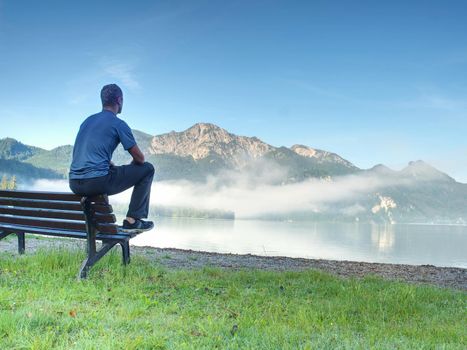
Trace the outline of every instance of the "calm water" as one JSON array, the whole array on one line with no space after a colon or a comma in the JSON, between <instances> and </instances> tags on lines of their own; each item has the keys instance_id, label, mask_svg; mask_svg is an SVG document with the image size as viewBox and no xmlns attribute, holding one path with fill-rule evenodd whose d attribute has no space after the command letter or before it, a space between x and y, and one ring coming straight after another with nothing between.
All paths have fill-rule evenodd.
<instances>
[{"instance_id":1,"label":"calm water","mask_svg":"<svg viewBox=\"0 0 467 350\"><path fill-rule=\"evenodd\" d=\"M177 219L164 218L157 221L155 230L144 233L132 240L132 244L168 248L168 247L226 253L249 253L259 255L333 259L338 260L416 264L430 264L438 266L454 266L467 268L467 226L423 225L391 225L316 223L302 222L269 222L265 221Z\"/></svg>"}]
</instances>

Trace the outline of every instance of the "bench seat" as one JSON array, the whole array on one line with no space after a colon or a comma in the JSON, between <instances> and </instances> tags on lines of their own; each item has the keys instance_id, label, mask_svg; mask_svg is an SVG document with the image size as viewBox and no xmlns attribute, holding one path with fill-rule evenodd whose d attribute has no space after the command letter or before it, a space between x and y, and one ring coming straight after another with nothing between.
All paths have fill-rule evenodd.
<instances>
[{"instance_id":1,"label":"bench seat","mask_svg":"<svg viewBox=\"0 0 467 350\"><path fill-rule=\"evenodd\" d=\"M78 196L72 193L60 192L16 191L1 190L0 195L0 240L11 234L16 234L18 238L18 250L21 255L25 250L25 233L40 235L85 239L87 243L87 258L83 262L77 278L86 278L89 269L113 247L118 244L122 247L123 263L127 265L130 261L129 240L138 235L140 231L124 232L116 225L116 218L106 195L99 195L91 197ZM96 246L96 241L103 241L100 250Z\"/></svg>"},{"instance_id":2,"label":"bench seat","mask_svg":"<svg viewBox=\"0 0 467 350\"><path fill-rule=\"evenodd\" d=\"M29 226L21 225L0 224L0 232L6 232L19 233L23 232L33 234L74 238L80 238L87 239L87 233L85 232L68 230L58 229L51 229L40 227ZM108 234L102 233L96 234L96 240L104 241L105 240L110 240L131 239L139 234L136 232L131 232L131 233L119 231L117 234Z\"/></svg>"}]
</instances>

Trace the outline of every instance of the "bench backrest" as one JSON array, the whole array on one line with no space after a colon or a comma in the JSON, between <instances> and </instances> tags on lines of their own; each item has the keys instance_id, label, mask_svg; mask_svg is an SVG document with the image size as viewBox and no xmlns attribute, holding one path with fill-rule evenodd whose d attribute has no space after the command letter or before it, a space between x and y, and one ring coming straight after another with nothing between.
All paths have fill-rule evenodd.
<instances>
[{"instance_id":1,"label":"bench backrest","mask_svg":"<svg viewBox=\"0 0 467 350\"><path fill-rule=\"evenodd\" d=\"M20 191L6 191L0 191L0 223L63 230L68 230L82 232L86 232L86 222L81 201L82 197L72 193L54 192ZM118 229L112 207L108 202L107 196L103 195L89 197L91 215L93 219L93 223L99 233L117 233Z\"/></svg>"}]
</instances>

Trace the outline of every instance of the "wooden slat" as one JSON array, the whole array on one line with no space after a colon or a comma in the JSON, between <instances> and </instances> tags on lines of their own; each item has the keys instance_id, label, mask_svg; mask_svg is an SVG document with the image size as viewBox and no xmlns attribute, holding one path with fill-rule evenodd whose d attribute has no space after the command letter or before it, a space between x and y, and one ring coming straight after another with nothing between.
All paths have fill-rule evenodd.
<instances>
[{"instance_id":1,"label":"wooden slat","mask_svg":"<svg viewBox=\"0 0 467 350\"><path fill-rule=\"evenodd\" d=\"M6 214L20 216L38 217L80 221L85 221L85 217L83 211L74 211L64 210L27 208L17 207L0 206L0 214ZM98 223L116 223L116 218L114 214L103 213L94 213L94 217Z\"/></svg>"},{"instance_id":2,"label":"wooden slat","mask_svg":"<svg viewBox=\"0 0 467 350\"><path fill-rule=\"evenodd\" d=\"M109 204L91 204L91 209L93 212L100 213L106 213L108 214L113 213L113 207Z\"/></svg>"},{"instance_id":3,"label":"wooden slat","mask_svg":"<svg viewBox=\"0 0 467 350\"><path fill-rule=\"evenodd\" d=\"M86 227L84 222L79 222L60 220L51 220L35 218L30 218L13 216L3 215L0 214L0 222L11 224L15 224L36 227L42 227L58 229L78 231L86 232ZM97 228L99 232L106 233L118 233L118 227L113 224L97 224Z\"/></svg>"},{"instance_id":4,"label":"wooden slat","mask_svg":"<svg viewBox=\"0 0 467 350\"><path fill-rule=\"evenodd\" d=\"M0 205L16 206L23 207L38 208L51 209L70 210L79 211L83 209L79 203L56 201L30 200L25 199L7 198L0 198Z\"/></svg>"},{"instance_id":5,"label":"wooden slat","mask_svg":"<svg viewBox=\"0 0 467 350\"><path fill-rule=\"evenodd\" d=\"M82 222L77 222L58 220L54 221L52 220L20 217L4 215L0 215L0 222L11 224L15 224L28 226L54 228L59 229L80 231L86 232L85 224Z\"/></svg>"},{"instance_id":6,"label":"wooden slat","mask_svg":"<svg viewBox=\"0 0 467 350\"><path fill-rule=\"evenodd\" d=\"M108 213L93 213L94 217L97 223L116 223L116 218L114 214Z\"/></svg>"},{"instance_id":7,"label":"wooden slat","mask_svg":"<svg viewBox=\"0 0 467 350\"><path fill-rule=\"evenodd\" d=\"M51 218L69 220L84 221L85 219L84 213L81 211L53 210L55 209L42 209L26 208L16 207L0 206L0 214L6 214L20 216L38 217L47 218Z\"/></svg>"},{"instance_id":8,"label":"wooden slat","mask_svg":"<svg viewBox=\"0 0 467 350\"><path fill-rule=\"evenodd\" d=\"M75 202L55 201L37 200L31 199L9 198L0 198L0 205L15 206L22 207L35 208L52 209L65 210L78 211L82 211L81 203ZM107 204L91 204L91 209L96 212L103 213L112 213L113 209L111 205Z\"/></svg>"},{"instance_id":9,"label":"wooden slat","mask_svg":"<svg viewBox=\"0 0 467 350\"><path fill-rule=\"evenodd\" d=\"M86 233L77 231L57 230L38 227L32 227L17 225L4 224L0 222L0 231L9 232L14 233L19 232L35 234L44 235L86 239ZM140 233L129 233L118 231L118 234L97 234L95 239L101 240L105 240L114 239L118 240L135 237Z\"/></svg>"},{"instance_id":10,"label":"wooden slat","mask_svg":"<svg viewBox=\"0 0 467 350\"><path fill-rule=\"evenodd\" d=\"M18 191L0 190L0 197L13 198L31 199L46 200L52 200L65 201L78 202L81 200L82 196L77 195L70 192L53 192L31 191ZM107 196L105 195L99 195L97 196L90 197L90 200L97 203L108 203Z\"/></svg>"}]
</instances>

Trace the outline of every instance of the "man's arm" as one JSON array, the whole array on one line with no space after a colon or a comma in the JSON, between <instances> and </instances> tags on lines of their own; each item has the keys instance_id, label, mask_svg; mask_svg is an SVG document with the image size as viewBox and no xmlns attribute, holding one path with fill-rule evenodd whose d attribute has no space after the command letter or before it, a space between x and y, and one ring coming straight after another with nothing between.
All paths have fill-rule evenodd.
<instances>
[{"instance_id":1,"label":"man's arm","mask_svg":"<svg viewBox=\"0 0 467 350\"><path fill-rule=\"evenodd\" d=\"M133 162L137 164L142 164L146 161L145 160L144 154L143 154L137 144L134 146L127 150L133 158Z\"/></svg>"}]
</instances>

